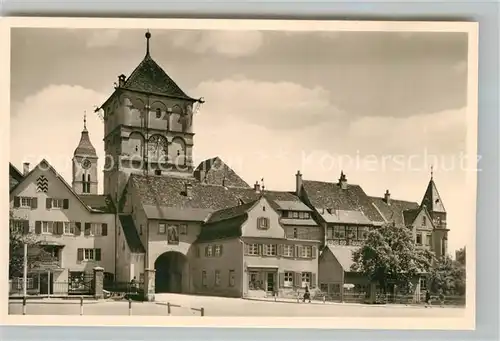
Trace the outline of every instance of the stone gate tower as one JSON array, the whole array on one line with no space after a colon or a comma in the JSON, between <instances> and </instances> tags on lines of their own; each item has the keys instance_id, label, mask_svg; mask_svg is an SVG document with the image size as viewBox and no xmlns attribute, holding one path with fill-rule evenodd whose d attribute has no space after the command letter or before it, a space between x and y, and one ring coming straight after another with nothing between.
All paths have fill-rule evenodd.
<instances>
[{"instance_id":1,"label":"stone gate tower","mask_svg":"<svg viewBox=\"0 0 500 341\"><path fill-rule=\"evenodd\" d=\"M197 105L204 102L200 99L195 99L190 97L184 92L180 88L152 58L150 52L150 43L151 35L148 30L146 34L146 52L144 58L128 78L123 74L119 76L113 93L97 110L102 111L104 122L104 137L106 158L104 169L104 193L112 196L113 200L117 201L121 194L130 174L137 173L160 176L158 175L175 173L181 176L192 176L193 167L192 162L193 136L193 114Z\"/></svg>"}]
</instances>

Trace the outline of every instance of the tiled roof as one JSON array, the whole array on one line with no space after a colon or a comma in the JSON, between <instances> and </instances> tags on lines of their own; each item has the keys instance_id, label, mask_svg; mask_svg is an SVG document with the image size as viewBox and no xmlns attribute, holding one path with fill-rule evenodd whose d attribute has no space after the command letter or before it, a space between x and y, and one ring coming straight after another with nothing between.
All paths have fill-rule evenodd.
<instances>
[{"instance_id":1,"label":"tiled roof","mask_svg":"<svg viewBox=\"0 0 500 341\"><path fill-rule=\"evenodd\" d=\"M9 161L9 191L13 189L21 180L22 182L23 177L22 173L13 165Z\"/></svg>"},{"instance_id":2,"label":"tiled roof","mask_svg":"<svg viewBox=\"0 0 500 341\"><path fill-rule=\"evenodd\" d=\"M420 210L418 207L417 209L413 209L404 211L403 214L404 220L404 224L405 226L409 226L413 224L420 211Z\"/></svg>"},{"instance_id":3,"label":"tiled roof","mask_svg":"<svg viewBox=\"0 0 500 341\"><path fill-rule=\"evenodd\" d=\"M360 247L344 246L338 246L328 245L327 247L337 260L340 264L342 268L345 272L351 272L351 267L353 263L354 265L353 257L353 253Z\"/></svg>"},{"instance_id":4,"label":"tiled roof","mask_svg":"<svg viewBox=\"0 0 500 341\"><path fill-rule=\"evenodd\" d=\"M310 212L313 210L310 208L302 202L298 200L296 196L297 200L277 200L275 202L279 209L285 211L295 211Z\"/></svg>"},{"instance_id":5,"label":"tiled roof","mask_svg":"<svg viewBox=\"0 0 500 341\"><path fill-rule=\"evenodd\" d=\"M337 183L324 182L318 181L303 180L303 188L304 192L312 206L319 208L350 211L361 211L370 220L374 222L384 222L383 218L373 205L370 199L359 185L348 184L346 189L342 189Z\"/></svg>"},{"instance_id":6,"label":"tiled roof","mask_svg":"<svg viewBox=\"0 0 500 341\"><path fill-rule=\"evenodd\" d=\"M126 89L152 93L183 98L193 100L193 99L186 95L179 87L166 73L151 57L148 53L145 57L128 78L123 86Z\"/></svg>"},{"instance_id":7,"label":"tiled roof","mask_svg":"<svg viewBox=\"0 0 500 341\"><path fill-rule=\"evenodd\" d=\"M421 203L422 207L424 204L430 212L446 212L443 203L436 186L432 178L429 182L429 183Z\"/></svg>"},{"instance_id":8,"label":"tiled roof","mask_svg":"<svg viewBox=\"0 0 500 341\"><path fill-rule=\"evenodd\" d=\"M127 244L131 252L136 253L145 253L145 249L141 241L134 223L133 219L131 215L119 215L119 219L122 227Z\"/></svg>"},{"instance_id":9,"label":"tiled roof","mask_svg":"<svg viewBox=\"0 0 500 341\"><path fill-rule=\"evenodd\" d=\"M213 209L193 208L187 208L181 209L169 207L160 207L152 205L143 205L144 211L148 219L163 220L189 221L200 222L206 220L213 211Z\"/></svg>"},{"instance_id":10,"label":"tiled roof","mask_svg":"<svg viewBox=\"0 0 500 341\"><path fill-rule=\"evenodd\" d=\"M78 195L82 201L88 206L95 210L107 213L115 213L115 207L110 196L108 195L103 195L83 194Z\"/></svg>"},{"instance_id":11,"label":"tiled roof","mask_svg":"<svg viewBox=\"0 0 500 341\"><path fill-rule=\"evenodd\" d=\"M235 238L241 236L241 227L243 223L247 220L249 214L245 213L229 219L219 221L212 223L207 224L203 226L199 235L198 234L197 242L203 242L229 238Z\"/></svg>"},{"instance_id":12,"label":"tiled roof","mask_svg":"<svg viewBox=\"0 0 500 341\"><path fill-rule=\"evenodd\" d=\"M384 198L378 197L370 197L373 203L385 219L386 222L394 222L398 226L405 226L409 225L405 223L406 219L404 219L403 214L404 211L418 209L419 205L415 202L406 201L390 199L389 204L387 204Z\"/></svg>"},{"instance_id":13,"label":"tiled roof","mask_svg":"<svg viewBox=\"0 0 500 341\"><path fill-rule=\"evenodd\" d=\"M85 127L81 134L81 138L79 143L77 147L74 152L75 157L76 156L84 156L97 157L96 151L90 140L89 134L86 128Z\"/></svg>"},{"instance_id":14,"label":"tiled roof","mask_svg":"<svg viewBox=\"0 0 500 341\"><path fill-rule=\"evenodd\" d=\"M159 176L136 174L131 174L129 180L131 185L135 188L135 192L138 194L143 205L150 205L160 207L168 207L186 209L191 208L217 210L238 205L240 204L239 196L230 189L220 186L203 184L193 179L189 180L184 178L172 176ZM186 184L191 183L191 198L186 195ZM252 189L246 189L247 192Z\"/></svg>"},{"instance_id":15,"label":"tiled roof","mask_svg":"<svg viewBox=\"0 0 500 341\"><path fill-rule=\"evenodd\" d=\"M372 222L364 215L362 211L350 210L329 210L317 208L318 214L328 223L334 223L355 224L368 225Z\"/></svg>"},{"instance_id":16,"label":"tiled roof","mask_svg":"<svg viewBox=\"0 0 500 341\"><path fill-rule=\"evenodd\" d=\"M213 158L209 159L202 162L198 165L194 172L194 176L198 181L203 182L207 184L217 185L221 185L232 187L242 187L246 188L250 187L244 180L239 177L233 169L232 169L218 157Z\"/></svg>"},{"instance_id":17,"label":"tiled roof","mask_svg":"<svg viewBox=\"0 0 500 341\"><path fill-rule=\"evenodd\" d=\"M231 207L213 212L207 221L207 225L212 224L220 221L227 220L238 217L247 213L251 208L255 206L255 205L258 200L255 200L248 203L245 203L237 206Z\"/></svg>"}]
</instances>

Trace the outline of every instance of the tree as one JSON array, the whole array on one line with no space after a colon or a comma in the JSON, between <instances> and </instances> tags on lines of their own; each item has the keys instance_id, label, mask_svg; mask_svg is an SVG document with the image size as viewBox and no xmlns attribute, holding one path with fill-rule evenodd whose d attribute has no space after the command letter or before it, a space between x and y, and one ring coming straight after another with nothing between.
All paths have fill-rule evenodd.
<instances>
[{"instance_id":1,"label":"tree","mask_svg":"<svg viewBox=\"0 0 500 341\"><path fill-rule=\"evenodd\" d=\"M437 260L431 270L429 276L429 284L431 292L435 294L452 295L464 295L465 293L466 282L465 265L465 249L462 249L457 252L457 256L460 252L462 257L457 257L457 259L453 260L448 256L442 258Z\"/></svg>"},{"instance_id":2,"label":"tree","mask_svg":"<svg viewBox=\"0 0 500 341\"><path fill-rule=\"evenodd\" d=\"M413 279L423 273L427 273L430 270L434 254L426 249L416 248L411 230L407 228L396 227L394 224L386 224L381 227L374 229L369 233L364 243L353 255L353 261L352 270L360 273L369 278L370 282L379 284L382 289L386 292L388 285L396 285L403 290L409 288Z\"/></svg>"},{"instance_id":3,"label":"tree","mask_svg":"<svg viewBox=\"0 0 500 341\"><path fill-rule=\"evenodd\" d=\"M10 210L9 215L10 220L9 247L9 278L18 277L22 277L24 270L24 244L28 244L28 269L32 269L51 258L51 254L47 252L36 238L25 230L24 221L18 218Z\"/></svg>"}]
</instances>

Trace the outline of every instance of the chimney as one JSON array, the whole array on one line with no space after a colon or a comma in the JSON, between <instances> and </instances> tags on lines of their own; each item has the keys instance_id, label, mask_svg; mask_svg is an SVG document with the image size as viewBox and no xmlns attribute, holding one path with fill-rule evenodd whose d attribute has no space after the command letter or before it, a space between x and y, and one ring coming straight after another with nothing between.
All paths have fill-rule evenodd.
<instances>
[{"instance_id":1,"label":"chimney","mask_svg":"<svg viewBox=\"0 0 500 341\"><path fill-rule=\"evenodd\" d=\"M260 193L260 185L258 181L256 181L256 183L254 185L254 189L256 193Z\"/></svg>"},{"instance_id":2,"label":"chimney","mask_svg":"<svg viewBox=\"0 0 500 341\"><path fill-rule=\"evenodd\" d=\"M119 87L123 87L125 83L126 77L125 75L121 74L118 78L118 85Z\"/></svg>"},{"instance_id":3,"label":"chimney","mask_svg":"<svg viewBox=\"0 0 500 341\"><path fill-rule=\"evenodd\" d=\"M344 173L343 172L342 170L341 173L339 180L339 185L343 190L347 189L347 179Z\"/></svg>"},{"instance_id":4,"label":"chimney","mask_svg":"<svg viewBox=\"0 0 500 341\"><path fill-rule=\"evenodd\" d=\"M23 175L27 175L29 173L30 169L30 163L26 162L24 163L23 164Z\"/></svg>"},{"instance_id":5,"label":"chimney","mask_svg":"<svg viewBox=\"0 0 500 341\"><path fill-rule=\"evenodd\" d=\"M391 202L390 193L388 190L389 189L387 189L384 195L384 200L388 206L389 205L390 205Z\"/></svg>"},{"instance_id":6,"label":"chimney","mask_svg":"<svg viewBox=\"0 0 500 341\"><path fill-rule=\"evenodd\" d=\"M192 184L188 182L186 182L185 185L185 193L186 197L191 198L192 196Z\"/></svg>"},{"instance_id":7,"label":"chimney","mask_svg":"<svg viewBox=\"0 0 500 341\"><path fill-rule=\"evenodd\" d=\"M302 188L302 173L301 175L300 170L298 170L295 176L296 178L296 195L299 196Z\"/></svg>"}]
</instances>

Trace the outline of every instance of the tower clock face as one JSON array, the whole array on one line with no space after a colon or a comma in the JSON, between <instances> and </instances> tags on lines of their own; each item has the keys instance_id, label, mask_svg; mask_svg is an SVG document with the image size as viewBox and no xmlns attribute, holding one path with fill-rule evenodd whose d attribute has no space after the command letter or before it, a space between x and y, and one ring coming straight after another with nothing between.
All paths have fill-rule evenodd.
<instances>
[{"instance_id":1,"label":"tower clock face","mask_svg":"<svg viewBox=\"0 0 500 341\"><path fill-rule=\"evenodd\" d=\"M90 160L86 159L85 159L82 164L82 167L85 169L89 169L91 165L91 164Z\"/></svg>"}]
</instances>

